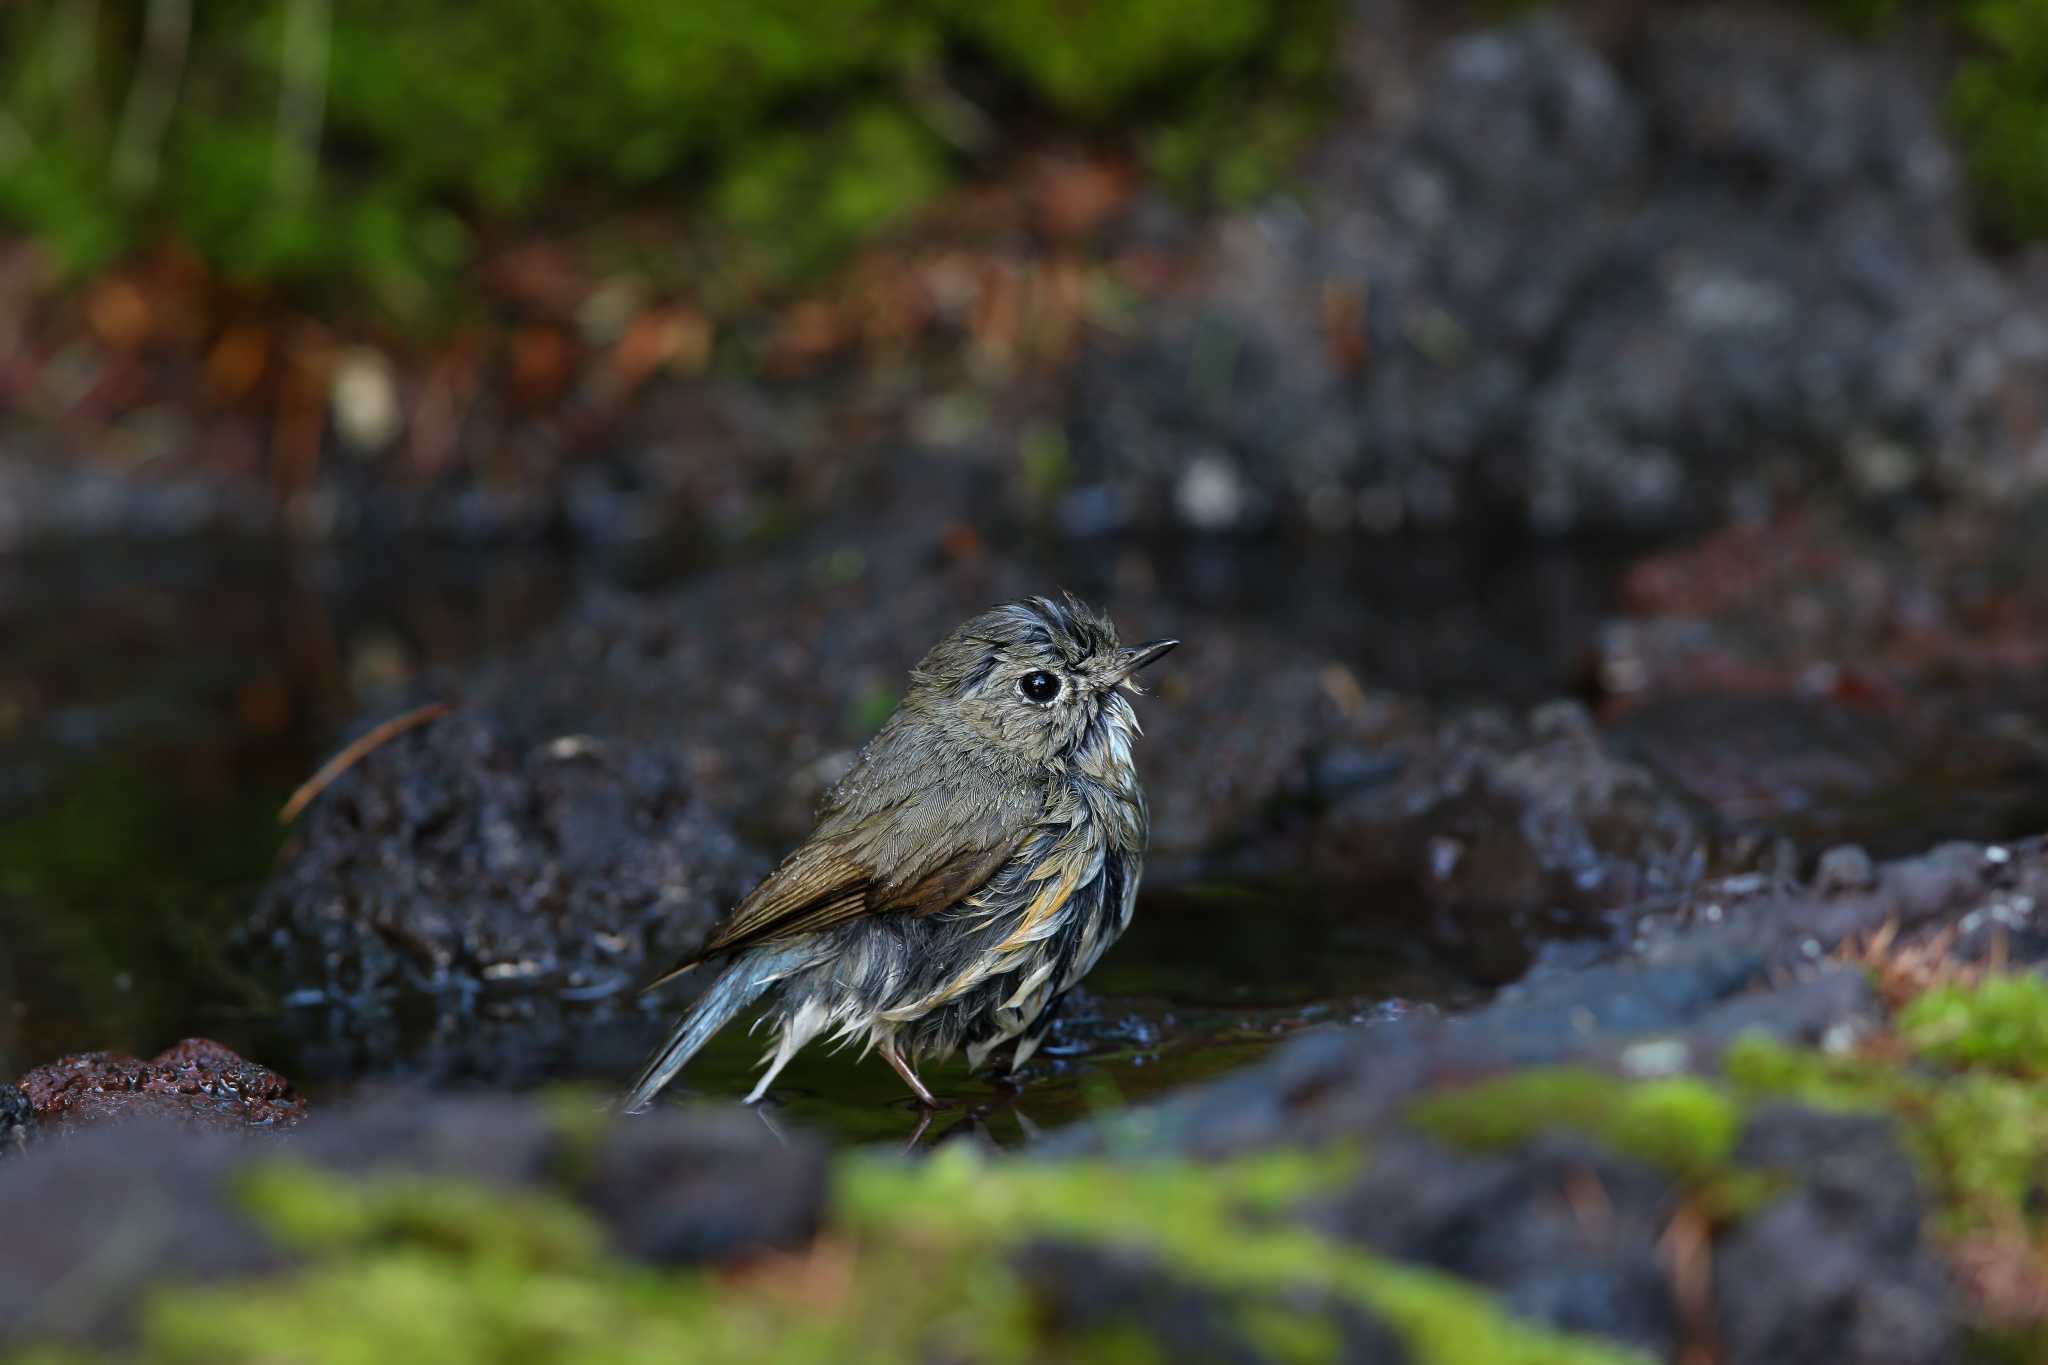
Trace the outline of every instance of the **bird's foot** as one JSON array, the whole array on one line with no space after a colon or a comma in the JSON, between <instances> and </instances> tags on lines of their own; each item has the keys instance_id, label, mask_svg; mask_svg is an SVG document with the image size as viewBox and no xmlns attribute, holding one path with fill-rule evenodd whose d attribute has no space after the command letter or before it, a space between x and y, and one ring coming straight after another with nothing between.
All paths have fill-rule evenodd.
<instances>
[{"instance_id":1,"label":"bird's foot","mask_svg":"<svg viewBox=\"0 0 2048 1365\"><path fill-rule=\"evenodd\" d=\"M880 1044L877 1049L880 1054L908 1085L922 1106L928 1110L935 1110L942 1107L940 1103L920 1080L911 1066L897 1051L892 1040Z\"/></svg>"}]
</instances>

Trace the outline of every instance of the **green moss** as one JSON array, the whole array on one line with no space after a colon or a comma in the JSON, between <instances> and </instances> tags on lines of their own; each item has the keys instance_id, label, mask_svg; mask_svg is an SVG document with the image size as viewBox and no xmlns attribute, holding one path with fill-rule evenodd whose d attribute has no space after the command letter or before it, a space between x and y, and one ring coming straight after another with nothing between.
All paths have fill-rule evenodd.
<instances>
[{"instance_id":1,"label":"green moss","mask_svg":"<svg viewBox=\"0 0 2048 1365\"><path fill-rule=\"evenodd\" d=\"M762 269L769 273L802 273L825 263L852 244L907 217L942 187L948 175L944 148L923 126L887 106L874 104L853 112L843 122L819 131L777 133L764 139L726 173L713 192L722 221L740 235Z\"/></svg>"},{"instance_id":2,"label":"green moss","mask_svg":"<svg viewBox=\"0 0 2048 1365\"><path fill-rule=\"evenodd\" d=\"M350 1182L288 1162L262 1163L241 1176L238 1193L244 1205L287 1246L310 1252L340 1252L391 1245L423 1249L449 1257L521 1268L584 1266L595 1260L603 1241L601 1232L586 1215L552 1196L497 1190L458 1181L387 1177Z\"/></svg>"},{"instance_id":3,"label":"green moss","mask_svg":"<svg viewBox=\"0 0 2048 1365\"><path fill-rule=\"evenodd\" d=\"M1030 0L994 6L945 0L607 0L567 6L540 0L364 0L334 7L289 0L222 0L194 8L183 61L151 67L145 0L0 6L0 216L38 234L75 268L90 268L158 235L179 236L230 276L291 283L332 303L367 295L400 320L416 319L445 297L472 255L477 227L592 221L665 195L682 208L702 204L748 248L699 276L805 271L908 214L951 178L957 165L927 127L960 128L946 63L964 57L982 78L993 65L1006 79L990 105L1008 112L1090 123L1139 116L1209 125L1199 144L1233 157L1230 179L1244 181L1281 147L1265 108L1297 109L1302 70L1330 70L1330 0ZM152 83L166 115L160 127L125 121L130 95Z\"/></svg>"},{"instance_id":4,"label":"green moss","mask_svg":"<svg viewBox=\"0 0 2048 1365\"><path fill-rule=\"evenodd\" d=\"M559 1361L730 1360L739 1357L711 1342L700 1320L703 1292L661 1284L651 1275L534 1273L499 1263L468 1262L419 1252L393 1252L323 1266L286 1281L160 1296L144 1318L147 1359L169 1365L209 1362L323 1362L329 1365L407 1365L411 1362Z\"/></svg>"},{"instance_id":5,"label":"green moss","mask_svg":"<svg viewBox=\"0 0 2048 1365\"><path fill-rule=\"evenodd\" d=\"M339 1177L272 1162L251 1173L240 1188L247 1204L307 1259L293 1275L162 1293L145 1310L140 1358L161 1363L326 1361L349 1365L503 1361L692 1362L908 1362L940 1358L995 1365L1055 1358L1150 1365L1162 1350L1135 1322L1052 1339L1010 1257L1023 1244L1050 1239L1106 1244L1155 1258L1163 1271L1215 1296L1224 1320L1276 1360L1329 1359L1338 1329L1314 1305L1356 1303L1387 1321L1422 1365L1620 1365L1642 1357L1510 1319L1482 1292L1437 1274L1389 1264L1273 1215L1343 1179L1356 1162L1340 1155L1278 1155L1222 1164L992 1161L955 1149L920 1164L857 1156L841 1160L836 1217L811 1260L778 1261L754 1273L666 1272L609 1259L585 1215L547 1193L508 1194L452 1182Z\"/></svg>"},{"instance_id":6,"label":"green moss","mask_svg":"<svg viewBox=\"0 0 2048 1365\"><path fill-rule=\"evenodd\" d=\"M1187 99L1156 114L1142 139L1147 164L1181 194L1229 205L1243 204L1282 186L1336 106L1336 89L1330 57L1340 21L1337 8L1323 0L1291 0L1284 21L1276 23L1254 62L1238 70L1214 72L1195 83Z\"/></svg>"},{"instance_id":7,"label":"green moss","mask_svg":"<svg viewBox=\"0 0 2048 1365\"><path fill-rule=\"evenodd\" d=\"M1236 1316L1236 1325L1243 1338L1258 1349L1261 1359L1314 1365L1342 1358L1342 1340L1336 1325L1324 1317L1304 1312L1295 1304L1258 1303L1241 1308Z\"/></svg>"},{"instance_id":8,"label":"green moss","mask_svg":"<svg viewBox=\"0 0 2048 1365\"><path fill-rule=\"evenodd\" d=\"M1456 1145L1489 1150L1517 1145L1545 1129L1565 1129L1602 1141L1616 1150L1685 1177L1704 1177L1724 1168L1740 1131L1742 1110L1720 1087L1688 1076L1633 1083L1611 1074L1576 1068L1547 1068L1532 1070L1427 1097L1411 1108L1410 1118L1426 1131Z\"/></svg>"},{"instance_id":9,"label":"green moss","mask_svg":"<svg viewBox=\"0 0 2048 1365\"><path fill-rule=\"evenodd\" d=\"M1000 5L957 0L949 12L965 33L1021 79L1069 113L1099 117L1147 87L1186 73L1247 58L1268 34L1277 8L1266 0L1102 0L1081 5L1067 0L1010 0Z\"/></svg>"},{"instance_id":10,"label":"green moss","mask_svg":"<svg viewBox=\"0 0 2048 1365\"><path fill-rule=\"evenodd\" d=\"M1980 1227L2009 1227L2039 1223L2033 1212L2048 1181L2048 1092L2028 1081L1991 1073L1937 1074L1883 1059L1827 1056L1754 1039L1737 1042L1724 1064L1731 1083L1752 1100L1787 1099L1819 1107L1892 1116L1935 1192L1946 1231L1959 1234Z\"/></svg>"},{"instance_id":11,"label":"green moss","mask_svg":"<svg viewBox=\"0 0 2048 1365\"><path fill-rule=\"evenodd\" d=\"M1154 1254L1167 1271L1218 1291L1332 1295L1357 1302L1389 1323L1421 1365L1453 1365L1480 1360L1506 1365L1572 1365L1641 1360L1630 1351L1550 1332L1507 1315L1485 1294L1443 1275L1397 1265L1332 1243L1288 1221L1244 1216L1273 1211L1339 1179L1349 1163L1341 1156L1281 1154L1210 1167L1173 1163L992 1163L955 1147L920 1165L858 1158L844 1167L838 1202L844 1223L871 1236L887 1232L954 1257L1044 1234L1106 1242Z\"/></svg>"},{"instance_id":12,"label":"green moss","mask_svg":"<svg viewBox=\"0 0 2048 1365\"><path fill-rule=\"evenodd\" d=\"M1982 0L1960 7L1964 29L1977 43L1977 52L1960 66L1950 92L1950 109L1963 143L1966 161L1977 185L1982 216L1995 228L2015 238L2034 238L2048 231L2048 0Z\"/></svg>"},{"instance_id":13,"label":"green moss","mask_svg":"<svg viewBox=\"0 0 2048 1365\"><path fill-rule=\"evenodd\" d=\"M1901 1010L1895 1023L1901 1036L1921 1055L1955 1066L1988 1066L2028 1077L2048 1074L2048 982L2032 973L1991 976L1974 987L1947 986L1925 992Z\"/></svg>"}]
</instances>

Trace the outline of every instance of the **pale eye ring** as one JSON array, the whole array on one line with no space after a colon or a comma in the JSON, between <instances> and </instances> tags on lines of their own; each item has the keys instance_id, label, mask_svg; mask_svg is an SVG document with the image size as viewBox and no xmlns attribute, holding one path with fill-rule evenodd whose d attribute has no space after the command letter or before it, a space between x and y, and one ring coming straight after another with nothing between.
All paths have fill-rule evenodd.
<instances>
[{"instance_id":1,"label":"pale eye ring","mask_svg":"<svg viewBox=\"0 0 2048 1365\"><path fill-rule=\"evenodd\" d=\"M1018 683L1019 692L1029 702L1039 705L1051 704L1060 694L1062 685L1059 676L1039 669L1026 675Z\"/></svg>"}]
</instances>

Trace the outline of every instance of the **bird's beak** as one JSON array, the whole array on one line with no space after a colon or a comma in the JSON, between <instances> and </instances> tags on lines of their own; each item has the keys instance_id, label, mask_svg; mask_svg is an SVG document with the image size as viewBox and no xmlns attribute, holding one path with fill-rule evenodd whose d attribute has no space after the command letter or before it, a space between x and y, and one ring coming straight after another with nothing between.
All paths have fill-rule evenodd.
<instances>
[{"instance_id":1,"label":"bird's beak","mask_svg":"<svg viewBox=\"0 0 2048 1365\"><path fill-rule=\"evenodd\" d=\"M1120 683L1134 693L1142 694L1142 690L1134 680L1133 675L1173 650L1181 642L1175 639L1162 639L1141 644L1121 650L1122 670L1118 679Z\"/></svg>"}]
</instances>

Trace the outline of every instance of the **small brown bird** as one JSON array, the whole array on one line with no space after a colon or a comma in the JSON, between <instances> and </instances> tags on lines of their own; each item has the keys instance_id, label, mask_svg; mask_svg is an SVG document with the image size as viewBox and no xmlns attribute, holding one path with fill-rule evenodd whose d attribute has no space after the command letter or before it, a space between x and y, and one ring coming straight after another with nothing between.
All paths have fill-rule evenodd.
<instances>
[{"instance_id":1,"label":"small brown bird","mask_svg":"<svg viewBox=\"0 0 2048 1365\"><path fill-rule=\"evenodd\" d=\"M1133 675L1175 647L1174 639L1122 647L1111 623L1068 595L1061 603L1041 597L999 606L967 622L932 649L912 671L906 695L849 772L824 798L815 829L731 914L697 956L654 984L713 959L727 959L723 972L650 1060L623 1103L628 1112L644 1107L721 1027L771 990L774 1041L748 1102L758 1100L795 1053L821 1034L878 1051L928 1107L935 1103L914 1067L964 1048L973 1067L1012 1042L1010 1070L1022 1066L1042 1041L1056 1005L1131 921L1149 822L1130 747L1140 727L1125 692L1140 693Z\"/></svg>"}]
</instances>

